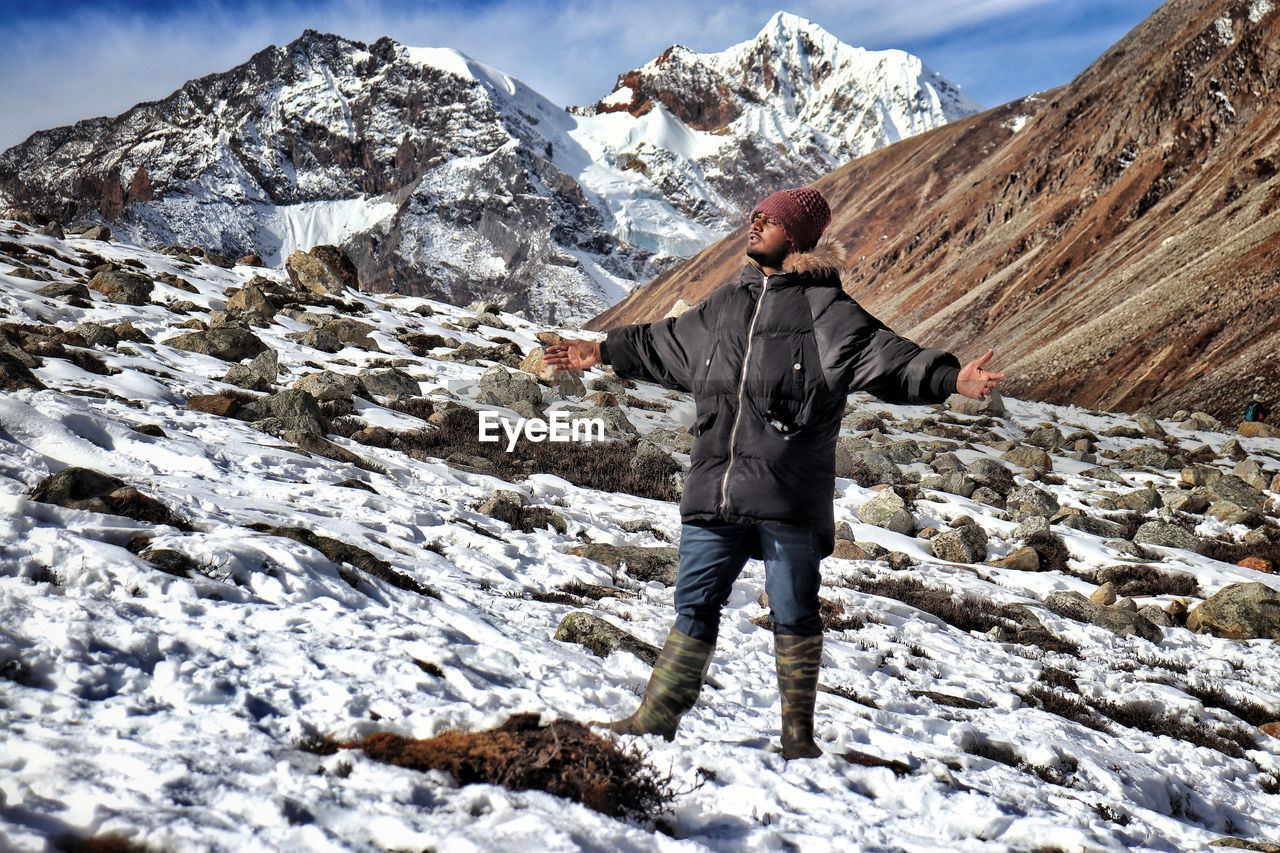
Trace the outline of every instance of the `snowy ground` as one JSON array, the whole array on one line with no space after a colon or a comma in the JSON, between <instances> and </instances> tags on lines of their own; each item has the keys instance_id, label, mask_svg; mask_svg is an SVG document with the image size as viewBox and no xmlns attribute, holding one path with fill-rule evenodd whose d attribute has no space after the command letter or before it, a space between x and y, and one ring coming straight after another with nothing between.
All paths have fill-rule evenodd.
<instances>
[{"instance_id":1,"label":"snowy ground","mask_svg":"<svg viewBox=\"0 0 1280 853\"><path fill-rule=\"evenodd\" d=\"M1280 664L1273 641L1231 641L1167 627L1159 645L1041 612L1046 628L1083 648L1079 658L961 631L901 602L853 591L843 578L893 574L884 562L827 559L823 593L866 627L828 633L822 680L877 707L823 692L817 705L822 759L787 764L774 749L779 725L770 634L749 620L762 614L763 565L750 562L727 608L712 672L722 689L707 689L673 744L643 738L651 762L688 790L656 827L624 823L544 793L456 785L449 777L380 765L352 751L322 758L297 748L307 737L392 731L416 737L495 726L515 711L590 721L630 713L649 675L648 666L626 652L603 659L551 638L570 607L528 598L575 581L612 585L611 570L561 550L579 542L673 545L680 529L676 504L580 488L545 473L514 484L334 438L386 470L379 474L296 451L240 421L185 410L187 396L223 389L224 362L154 343L96 352L120 374L102 377L50 357L34 372L52 390L0 393L0 664L8 680L0 680L0 849L48 850L60 836L121 835L163 850L1067 850L1191 850L1225 834L1280 843L1280 740L1264 737L1241 757L1125 726L1104 733L1027 705L1019 696L1066 673L1082 693L1203 723L1248 727L1222 709L1207 709L1179 685L1207 684L1280 710ZM436 302L432 318L409 312L424 299L362 297L383 354L352 348L330 356L283 338L307 325L284 318L256 333L280 353L282 387L320 365L349 373L376 358L411 358L425 396L470 395L483 368L412 356L391 333L401 327L487 344L481 335L440 326L470 314ZM1036 603L1051 591L1094 588L1073 576L941 563L917 540L858 523L855 511L874 493L842 480L836 519L850 522L858 540L879 542L921 561L907 573L933 585L1005 602ZM121 477L193 522L190 532L30 501L30 488L70 464ZM263 270L179 269L176 259L126 245L38 236L12 223L0 223L0 238L76 258L82 249L116 260L139 258L149 273L175 272L197 286L197 295L158 284L152 299L222 308L224 290ZM161 305L77 308L33 294L44 282L3 274L15 266L0 259L0 323L131 322L159 342L184 318ZM257 523L305 527L363 548L440 593L438 599L369 581L354 589L318 550L245 527ZM587 605L640 638L660 646L672 619L671 588L617 577L624 594ZM497 488L516 489L567 518L569 533L520 533L474 509ZM1009 400L1010 415L996 430L1012 438L1044 422L1098 431L1127 418ZM937 523L969 513L990 533L993 558L1009 551L1012 525L983 504L931 491L916 513ZM1169 548L1165 564L1195 573L1205 595L1240 579L1279 585L1273 577ZM160 573L123 546L140 531L205 565L197 580ZM1059 526L1078 569L1124 560L1099 538ZM1050 487L1064 504L1086 506L1099 483L1077 475L1086 465L1055 457L1064 485ZM933 411L866 400L868 406L895 424ZM853 764L839 756L849 750L904 762L908 772ZM684 406L670 412L628 411L641 430L675 423ZM361 413L371 423L424 425L370 403ZM1241 440L1274 471L1280 440ZM505 314L515 331L498 333L530 347L537 329ZM1182 432L1163 424L1189 444L1222 445L1226 434ZM670 541L622 528L647 519ZM662 389L639 386L635 395L672 404ZM349 478L364 480L378 494L336 485ZM159 425L167 439L131 431L140 424ZM48 272L67 279L71 267L52 258ZM431 676L414 661L436 664L444 676ZM921 690L966 700L941 704ZM1102 448L1136 443L1104 438Z\"/></svg>"}]
</instances>

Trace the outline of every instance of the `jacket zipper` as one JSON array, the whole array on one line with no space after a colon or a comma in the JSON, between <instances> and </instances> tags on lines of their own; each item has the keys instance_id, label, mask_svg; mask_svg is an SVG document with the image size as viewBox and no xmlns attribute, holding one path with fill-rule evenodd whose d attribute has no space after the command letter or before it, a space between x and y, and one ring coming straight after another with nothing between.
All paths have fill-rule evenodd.
<instances>
[{"instance_id":1,"label":"jacket zipper","mask_svg":"<svg viewBox=\"0 0 1280 853\"><path fill-rule=\"evenodd\" d=\"M730 436L729 460L721 482L721 491L718 511L724 511L727 499L727 484L735 458L734 448L743 408L743 401L748 368L755 325L766 295L770 277L765 276L761 293L749 325L747 343L740 379L737 398L737 409Z\"/></svg>"}]
</instances>

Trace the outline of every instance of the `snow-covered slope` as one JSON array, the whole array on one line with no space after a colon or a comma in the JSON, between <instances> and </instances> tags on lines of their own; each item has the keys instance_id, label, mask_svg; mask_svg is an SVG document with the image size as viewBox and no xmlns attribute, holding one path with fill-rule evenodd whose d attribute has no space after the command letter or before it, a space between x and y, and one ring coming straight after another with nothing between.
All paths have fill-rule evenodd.
<instances>
[{"instance_id":1,"label":"snow-covered slope","mask_svg":"<svg viewBox=\"0 0 1280 853\"><path fill-rule=\"evenodd\" d=\"M379 730L420 737L490 727L517 711L586 721L630 713L650 668L627 651L601 658L552 637L568 611L587 610L657 645L672 621L672 589L564 552L584 542L658 547L678 540L677 504L587 488L542 472L511 483L435 457L328 435L362 464L335 461L238 420L187 408L188 397L237 390L219 380L229 364L163 343L227 306L227 289L282 274L239 266L229 271L119 243L45 237L17 223L0 222L0 322L8 329L130 322L145 338L94 348L47 349L33 374L49 388L0 393L0 849L49 850L64 837L110 836L165 850L1105 850L1192 850L1223 834L1280 842L1280 743L1236 715L1280 714L1280 668L1273 640L1229 640L1165 626L1153 642L1062 617L1041 607L1051 592L1092 590L1097 568L1135 563L1132 546L1054 523L1069 552L1064 571L1027 571L936 559L928 541L860 523L857 512L876 492L840 478L835 515L867 549L876 542L899 557L826 560L822 595L844 611L828 636L816 719L822 759L786 763L770 746L779 736L770 633L750 621L762 615L763 564L749 563L727 607L709 687L673 742L642 738L650 762L684 789L658 827L622 822L539 791L518 792L380 764L353 750L322 758L298 747L319 734L348 740ZM862 436L896 457L907 479L934 472L911 453L998 459L997 440L1023 442L1044 424L1097 434L1096 451L1123 487L1061 449L1037 484L1063 505L1096 517L1107 495L1173 485L1178 472L1120 465L1112 456L1150 442L1101 434L1132 419L1069 407L1008 400L1009 417L990 419L853 397ZM355 318L373 325L370 342L327 354L288 337L336 310L319 304L252 330L279 355L281 388L323 368L349 375L390 363L411 375L424 399L474 406L486 364L443 360L454 344L534 346L539 327L502 313L503 330L441 301L346 293ZM69 466L87 466L125 481L185 518L188 530L32 501L32 487ZM1033 641L952 625L889 594L917 582L975 607L1027 605L1048 633ZM164 279L147 305L71 304L35 294L50 282L75 282L101 260ZM1015 522L989 504L923 487L914 510L918 525L946 531L967 514L988 534L991 559L1018 546ZM670 447L692 405L688 396L640 384L617 392L624 413L642 434ZM1146 548L1145 564L1194 576L1199 598L1239 580L1280 586L1272 576L1174 548ZM400 587L361 574L270 528L303 528L362 549L401 576ZM498 489L512 490L566 523L523 532L477 510ZM397 407L357 397L353 414L365 424L407 434L430 427ZM1180 452L1225 451L1226 434L1163 423ZM191 559L185 578L163 571L126 546L137 537ZM1272 475L1280 465L1280 439L1239 439L1248 457ZM1239 540L1259 533L1204 516L1195 532ZM418 356L402 342L416 333L457 339ZM611 590L596 602L562 593L573 582ZM554 410L585 405L544 388ZM1137 604L1169 604L1173 595L1150 594ZM13 350L0 347L0 367L12 372ZM112 374L86 370L95 354Z\"/></svg>"},{"instance_id":2,"label":"snow-covered slope","mask_svg":"<svg viewBox=\"0 0 1280 853\"><path fill-rule=\"evenodd\" d=\"M323 243L342 245L356 262L366 289L429 296L460 304L485 296L544 320L584 320L618 301L629 289L716 240L765 191L810 180L852 157L973 110L959 91L901 52L870 53L849 47L805 20L779 14L754 41L705 57L677 47L626 79L663 102L657 109L611 97L593 115L568 113L511 75L448 48L410 48L385 37L370 45L309 30L286 47L269 47L235 69L190 81L166 99L138 105L116 118L98 118L42 132L0 155L0 206L19 205L71 219L105 221L120 235L141 244L198 245L234 256L255 252L276 266L293 250ZM723 83L733 120L721 127L692 119L710 87Z\"/></svg>"}]
</instances>

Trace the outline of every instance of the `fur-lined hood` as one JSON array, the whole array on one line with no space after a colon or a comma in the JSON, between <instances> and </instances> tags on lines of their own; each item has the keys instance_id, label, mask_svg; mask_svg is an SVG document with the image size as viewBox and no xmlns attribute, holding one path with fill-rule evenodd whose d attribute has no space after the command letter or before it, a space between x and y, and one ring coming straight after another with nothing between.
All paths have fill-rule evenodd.
<instances>
[{"instance_id":1,"label":"fur-lined hood","mask_svg":"<svg viewBox=\"0 0 1280 853\"><path fill-rule=\"evenodd\" d=\"M848 249L832 238L822 238L811 250L789 253L783 261L781 273L799 276L817 278L830 277L839 282L850 264L850 254ZM748 258L748 268L753 268L757 272L761 271L760 265L753 259Z\"/></svg>"}]
</instances>

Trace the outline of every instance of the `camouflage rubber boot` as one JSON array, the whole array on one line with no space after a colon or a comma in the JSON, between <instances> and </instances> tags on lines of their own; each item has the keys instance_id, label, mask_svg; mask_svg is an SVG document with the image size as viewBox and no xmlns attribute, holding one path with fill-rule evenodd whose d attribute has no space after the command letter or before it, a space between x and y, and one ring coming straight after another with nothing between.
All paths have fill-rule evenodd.
<instances>
[{"instance_id":1,"label":"camouflage rubber boot","mask_svg":"<svg viewBox=\"0 0 1280 853\"><path fill-rule=\"evenodd\" d=\"M776 664L782 712L781 738L784 759L813 758L821 756L822 752L813 739L815 703L819 669L821 663L823 638L821 634L812 636L775 635Z\"/></svg>"},{"instance_id":2,"label":"camouflage rubber boot","mask_svg":"<svg viewBox=\"0 0 1280 853\"><path fill-rule=\"evenodd\" d=\"M702 642L673 628L670 632L653 670L641 705L633 715L604 725L617 734L661 734L668 742L673 740L680 718L693 707L697 700L714 650L714 644Z\"/></svg>"}]
</instances>

